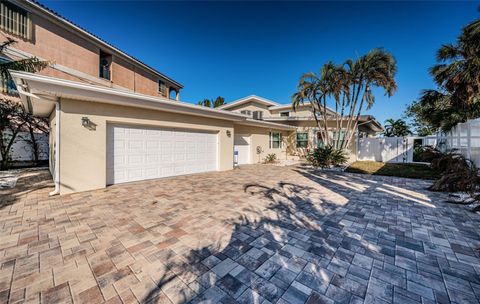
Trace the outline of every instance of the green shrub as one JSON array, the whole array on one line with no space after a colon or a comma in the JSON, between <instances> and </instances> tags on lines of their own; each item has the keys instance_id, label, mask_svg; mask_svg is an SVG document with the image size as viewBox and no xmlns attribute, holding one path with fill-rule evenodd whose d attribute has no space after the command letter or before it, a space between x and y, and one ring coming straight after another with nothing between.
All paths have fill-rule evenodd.
<instances>
[{"instance_id":1,"label":"green shrub","mask_svg":"<svg viewBox=\"0 0 480 304\"><path fill-rule=\"evenodd\" d=\"M348 159L346 152L342 149L336 149L331 146L316 148L307 154L307 161L315 167L328 167L341 165L346 163Z\"/></svg>"},{"instance_id":2,"label":"green shrub","mask_svg":"<svg viewBox=\"0 0 480 304\"><path fill-rule=\"evenodd\" d=\"M264 163L268 164L275 163L277 161L277 157L276 154L272 153L270 154L269 154L265 157L264 162Z\"/></svg>"}]
</instances>

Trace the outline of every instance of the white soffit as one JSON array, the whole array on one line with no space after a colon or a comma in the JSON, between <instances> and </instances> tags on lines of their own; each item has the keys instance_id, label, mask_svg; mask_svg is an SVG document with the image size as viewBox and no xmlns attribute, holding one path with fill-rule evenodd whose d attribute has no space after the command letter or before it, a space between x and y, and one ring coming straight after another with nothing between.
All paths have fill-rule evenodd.
<instances>
[{"instance_id":1,"label":"white soffit","mask_svg":"<svg viewBox=\"0 0 480 304\"><path fill-rule=\"evenodd\" d=\"M31 73L16 71L9 71L12 77L17 85L22 101L26 107L35 115L42 116L48 116L53 109L54 105L53 101L57 97L77 99L80 100L151 109L219 119L234 121L238 121L247 120L246 116L241 114L223 110L204 107L188 103L161 98L109 88L60 79Z\"/></svg>"}]
</instances>

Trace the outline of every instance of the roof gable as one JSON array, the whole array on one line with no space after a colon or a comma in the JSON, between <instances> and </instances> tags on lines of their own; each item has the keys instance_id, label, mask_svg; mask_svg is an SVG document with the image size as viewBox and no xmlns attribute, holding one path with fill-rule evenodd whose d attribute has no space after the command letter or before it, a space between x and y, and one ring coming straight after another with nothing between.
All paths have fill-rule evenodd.
<instances>
[{"instance_id":1,"label":"roof gable","mask_svg":"<svg viewBox=\"0 0 480 304\"><path fill-rule=\"evenodd\" d=\"M249 96L236 100L230 103L228 103L218 108L221 109L225 110L250 102L254 102L268 106L278 106L279 104L273 101L259 96L253 95L249 95Z\"/></svg>"}]
</instances>

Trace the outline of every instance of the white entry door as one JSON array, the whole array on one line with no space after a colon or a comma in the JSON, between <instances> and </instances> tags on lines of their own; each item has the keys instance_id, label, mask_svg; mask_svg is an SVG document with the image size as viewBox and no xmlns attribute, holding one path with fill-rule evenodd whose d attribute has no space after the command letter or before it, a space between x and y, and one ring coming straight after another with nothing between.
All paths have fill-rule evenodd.
<instances>
[{"instance_id":1,"label":"white entry door","mask_svg":"<svg viewBox=\"0 0 480 304\"><path fill-rule=\"evenodd\" d=\"M249 164L250 162L250 137L251 136L247 135L236 134L234 137L234 150L237 155L238 153L237 160L239 165L244 164Z\"/></svg>"},{"instance_id":2,"label":"white entry door","mask_svg":"<svg viewBox=\"0 0 480 304\"><path fill-rule=\"evenodd\" d=\"M107 184L113 184L150 179L186 174L205 172L217 170L217 134L213 133L180 129L154 128L139 126L109 125L107 135Z\"/></svg>"}]
</instances>

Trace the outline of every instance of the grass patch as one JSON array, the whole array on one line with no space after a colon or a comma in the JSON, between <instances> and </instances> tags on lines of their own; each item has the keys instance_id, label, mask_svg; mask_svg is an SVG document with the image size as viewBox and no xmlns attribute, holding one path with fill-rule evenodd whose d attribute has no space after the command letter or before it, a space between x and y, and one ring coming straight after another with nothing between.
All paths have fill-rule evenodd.
<instances>
[{"instance_id":1,"label":"grass patch","mask_svg":"<svg viewBox=\"0 0 480 304\"><path fill-rule=\"evenodd\" d=\"M346 172L366 174L390 176L411 178L426 179L435 179L439 177L439 173L432 169L427 165L423 164L401 163L386 163L371 161L358 161L351 164L346 170Z\"/></svg>"}]
</instances>

